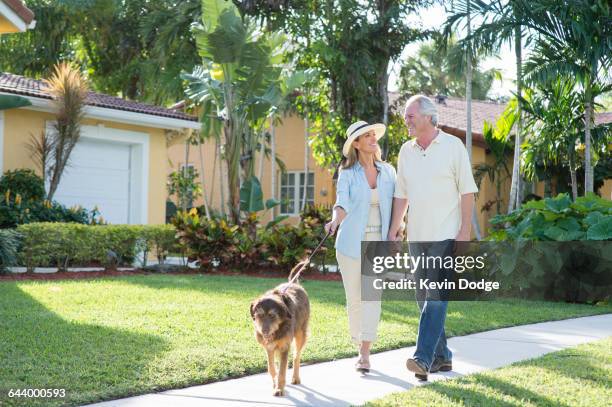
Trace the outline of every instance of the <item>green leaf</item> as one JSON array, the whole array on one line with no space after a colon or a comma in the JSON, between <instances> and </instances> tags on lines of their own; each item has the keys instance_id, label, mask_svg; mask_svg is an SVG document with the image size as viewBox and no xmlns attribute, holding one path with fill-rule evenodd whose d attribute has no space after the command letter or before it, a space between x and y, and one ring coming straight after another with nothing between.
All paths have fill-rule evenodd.
<instances>
[{"instance_id":1,"label":"green leaf","mask_svg":"<svg viewBox=\"0 0 612 407\"><path fill-rule=\"evenodd\" d=\"M544 230L544 235L550 239L555 241L559 241L563 240L564 230L556 226L550 226Z\"/></svg>"},{"instance_id":2,"label":"green leaf","mask_svg":"<svg viewBox=\"0 0 612 407\"><path fill-rule=\"evenodd\" d=\"M546 208L558 213L570 208L571 200L567 194L560 194L554 198L549 198L545 200Z\"/></svg>"},{"instance_id":3,"label":"green leaf","mask_svg":"<svg viewBox=\"0 0 612 407\"><path fill-rule=\"evenodd\" d=\"M265 203L265 208L268 209L274 208L280 204L280 201L270 198Z\"/></svg>"},{"instance_id":4,"label":"green leaf","mask_svg":"<svg viewBox=\"0 0 612 407\"><path fill-rule=\"evenodd\" d=\"M240 210L246 212L255 212L260 211L264 209L263 198L263 194L260 182L255 176L251 176L250 178L246 180L240 189Z\"/></svg>"},{"instance_id":5,"label":"green leaf","mask_svg":"<svg viewBox=\"0 0 612 407\"><path fill-rule=\"evenodd\" d=\"M221 15L219 19L220 23L212 33L208 34L207 43L207 51L212 57L213 62L221 64L236 63L241 57L242 52L247 40L247 33L243 23L239 16L230 11L226 10Z\"/></svg>"},{"instance_id":6,"label":"green leaf","mask_svg":"<svg viewBox=\"0 0 612 407\"><path fill-rule=\"evenodd\" d=\"M612 216L606 216L604 219L590 227L587 232L587 240L612 240Z\"/></svg>"},{"instance_id":7,"label":"green leaf","mask_svg":"<svg viewBox=\"0 0 612 407\"><path fill-rule=\"evenodd\" d=\"M556 223L557 226L569 232L581 231L581 226L576 218L563 218Z\"/></svg>"},{"instance_id":8,"label":"green leaf","mask_svg":"<svg viewBox=\"0 0 612 407\"><path fill-rule=\"evenodd\" d=\"M269 229L278 224L289 217L289 215L280 215L276 217L271 221L267 223L265 228L268 229Z\"/></svg>"},{"instance_id":9,"label":"green leaf","mask_svg":"<svg viewBox=\"0 0 612 407\"><path fill-rule=\"evenodd\" d=\"M231 1L223 0L202 0L202 22L206 31L207 32L211 32L216 29L216 28L219 23L219 19L223 12L228 11L238 15L237 7Z\"/></svg>"},{"instance_id":10,"label":"green leaf","mask_svg":"<svg viewBox=\"0 0 612 407\"><path fill-rule=\"evenodd\" d=\"M546 208L546 202L543 200L535 201L537 200L532 200L525 203L521 208L528 209L545 210Z\"/></svg>"},{"instance_id":11,"label":"green leaf","mask_svg":"<svg viewBox=\"0 0 612 407\"><path fill-rule=\"evenodd\" d=\"M0 95L0 110L4 110L22 107L30 106L33 104L27 99L19 96L7 95Z\"/></svg>"},{"instance_id":12,"label":"green leaf","mask_svg":"<svg viewBox=\"0 0 612 407\"><path fill-rule=\"evenodd\" d=\"M592 226L598 223L603 220L604 216L601 212L599 212L595 211L590 213L584 218L584 222L589 226Z\"/></svg>"}]
</instances>

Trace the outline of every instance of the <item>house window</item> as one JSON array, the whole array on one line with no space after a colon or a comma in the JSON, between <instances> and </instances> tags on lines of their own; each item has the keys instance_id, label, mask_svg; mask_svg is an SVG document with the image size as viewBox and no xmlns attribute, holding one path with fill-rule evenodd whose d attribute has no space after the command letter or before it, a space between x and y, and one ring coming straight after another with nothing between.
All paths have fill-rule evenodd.
<instances>
[{"instance_id":1,"label":"house window","mask_svg":"<svg viewBox=\"0 0 612 407\"><path fill-rule=\"evenodd\" d=\"M309 172L307 182L306 181L305 172L288 172L281 174L281 180L280 193L281 205L280 213L286 215L298 215L302 206L304 190L306 186L306 204L314 205L314 173Z\"/></svg>"}]
</instances>

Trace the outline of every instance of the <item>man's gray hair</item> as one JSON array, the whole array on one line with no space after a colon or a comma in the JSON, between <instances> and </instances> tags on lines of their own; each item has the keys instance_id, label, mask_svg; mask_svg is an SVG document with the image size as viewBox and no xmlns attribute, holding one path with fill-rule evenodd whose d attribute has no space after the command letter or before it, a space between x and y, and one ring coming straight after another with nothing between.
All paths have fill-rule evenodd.
<instances>
[{"instance_id":1,"label":"man's gray hair","mask_svg":"<svg viewBox=\"0 0 612 407\"><path fill-rule=\"evenodd\" d=\"M404 113L411 104L415 102L418 102L420 108L419 110L422 115L429 116L431 117L431 121L434 126L438 126L438 111L436 106L434 102L428 97L424 95L416 94L418 95L414 95L407 100Z\"/></svg>"}]
</instances>

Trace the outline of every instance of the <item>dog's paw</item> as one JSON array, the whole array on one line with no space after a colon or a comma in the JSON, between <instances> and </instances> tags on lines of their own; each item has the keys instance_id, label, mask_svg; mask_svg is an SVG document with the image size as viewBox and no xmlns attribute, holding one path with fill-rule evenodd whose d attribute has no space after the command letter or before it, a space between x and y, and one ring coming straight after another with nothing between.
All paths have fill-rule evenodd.
<instances>
[{"instance_id":1,"label":"dog's paw","mask_svg":"<svg viewBox=\"0 0 612 407\"><path fill-rule=\"evenodd\" d=\"M291 383L292 384L296 385L301 384L301 381L299 377L293 377Z\"/></svg>"},{"instance_id":2,"label":"dog's paw","mask_svg":"<svg viewBox=\"0 0 612 407\"><path fill-rule=\"evenodd\" d=\"M275 388L273 392L273 396L280 397L284 396L285 394L285 393L284 389L276 388Z\"/></svg>"}]
</instances>

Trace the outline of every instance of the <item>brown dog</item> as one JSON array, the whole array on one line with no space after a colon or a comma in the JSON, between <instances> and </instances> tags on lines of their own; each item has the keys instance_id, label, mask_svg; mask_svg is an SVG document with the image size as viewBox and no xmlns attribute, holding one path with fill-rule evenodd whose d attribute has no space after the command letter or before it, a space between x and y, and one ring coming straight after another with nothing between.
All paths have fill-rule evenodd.
<instances>
[{"instance_id":1,"label":"brown dog","mask_svg":"<svg viewBox=\"0 0 612 407\"><path fill-rule=\"evenodd\" d=\"M251 303L250 310L255 329L255 335L258 342L263 346L267 353L268 372L272 378L273 384L273 396L284 396L285 379L288 362L288 356L291 342L295 341L292 384L300 384L299 370L301 353L306 341L307 330L310 314L309 300L306 291L297 283L284 283L269 291ZM280 355L280 364L277 376L275 361L276 355ZM289 278L289 282L294 274L304 262L297 265L291 272Z\"/></svg>"}]
</instances>

